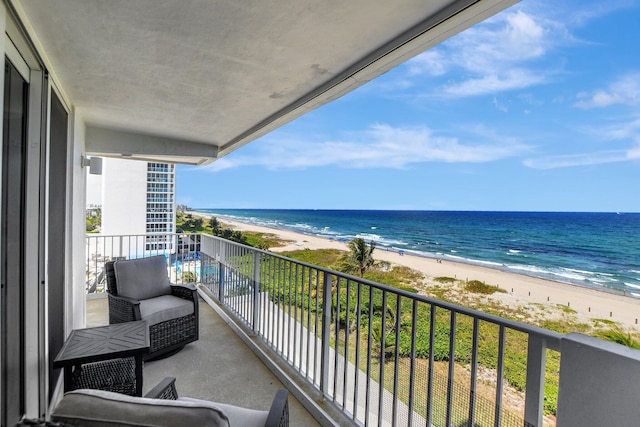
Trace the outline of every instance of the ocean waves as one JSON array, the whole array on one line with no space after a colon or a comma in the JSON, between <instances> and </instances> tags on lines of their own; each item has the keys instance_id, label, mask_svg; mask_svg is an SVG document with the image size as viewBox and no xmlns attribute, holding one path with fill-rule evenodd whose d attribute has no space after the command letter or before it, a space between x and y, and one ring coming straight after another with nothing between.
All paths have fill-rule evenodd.
<instances>
[{"instance_id":1,"label":"ocean waves","mask_svg":"<svg viewBox=\"0 0 640 427\"><path fill-rule=\"evenodd\" d=\"M630 291L640 289L640 247L636 243L640 237L640 213L621 216L609 214L500 212L366 211L291 210L228 210L200 209L224 218L264 226L295 231L347 242L355 238L362 238L366 241L374 241L381 250L399 251L424 257L447 259L563 282L607 290Z\"/></svg>"}]
</instances>

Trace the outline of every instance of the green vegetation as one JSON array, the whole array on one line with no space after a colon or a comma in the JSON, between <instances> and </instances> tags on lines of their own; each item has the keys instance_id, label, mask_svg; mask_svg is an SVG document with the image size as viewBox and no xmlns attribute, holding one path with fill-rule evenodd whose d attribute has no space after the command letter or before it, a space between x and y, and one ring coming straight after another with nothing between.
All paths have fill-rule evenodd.
<instances>
[{"instance_id":1,"label":"green vegetation","mask_svg":"<svg viewBox=\"0 0 640 427\"><path fill-rule=\"evenodd\" d=\"M571 308L567 305L561 304L556 304L556 306L559 309L563 312L569 314L577 314L577 311Z\"/></svg>"},{"instance_id":2,"label":"green vegetation","mask_svg":"<svg viewBox=\"0 0 640 427\"><path fill-rule=\"evenodd\" d=\"M476 280L472 280L466 282L464 286L465 290L470 292L479 294L490 295L498 292L502 293L506 293L506 290L500 288L492 285L488 285L483 282Z\"/></svg>"},{"instance_id":3,"label":"green vegetation","mask_svg":"<svg viewBox=\"0 0 640 427\"><path fill-rule=\"evenodd\" d=\"M194 272L190 271L187 271L182 273L181 278L183 283L192 283L197 282L197 276Z\"/></svg>"},{"instance_id":4,"label":"green vegetation","mask_svg":"<svg viewBox=\"0 0 640 427\"><path fill-rule=\"evenodd\" d=\"M86 209L86 233L95 233L99 232L101 224L101 208L97 208L93 209Z\"/></svg>"},{"instance_id":5,"label":"green vegetation","mask_svg":"<svg viewBox=\"0 0 640 427\"><path fill-rule=\"evenodd\" d=\"M208 220L200 216L191 214L184 211L178 211L176 215L176 227L178 233L204 233L223 238L238 243L243 244L265 250L271 247L283 245L284 243L274 235L265 233L242 232L232 229L224 223L219 221L216 217L212 217Z\"/></svg>"},{"instance_id":6,"label":"green vegetation","mask_svg":"<svg viewBox=\"0 0 640 427\"><path fill-rule=\"evenodd\" d=\"M615 326L616 324L616 322L609 319L595 318L596 319L592 319L592 321L594 325L594 327L597 327L601 325L601 324L607 326Z\"/></svg>"},{"instance_id":7,"label":"green vegetation","mask_svg":"<svg viewBox=\"0 0 640 427\"><path fill-rule=\"evenodd\" d=\"M638 340L637 336L635 337L629 332L624 331L618 327L615 327L601 332L598 336L603 339L607 340L630 347L636 349L640 349L640 340Z\"/></svg>"},{"instance_id":8,"label":"green vegetation","mask_svg":"<svg viewBox=\"0 0 640 427\"><path fill-rule=\"evenodd\" d=\"M348 245L350 251L345 253L340 259L340 271L350 274L356 273L362 278L366 272L374 268L385 268L389 266L389 263L385 262L376 261L373 256L376 245L374 241L370 241L368 246L363 238L356 238L349 242Z\"/></svg>"}]
</instances>

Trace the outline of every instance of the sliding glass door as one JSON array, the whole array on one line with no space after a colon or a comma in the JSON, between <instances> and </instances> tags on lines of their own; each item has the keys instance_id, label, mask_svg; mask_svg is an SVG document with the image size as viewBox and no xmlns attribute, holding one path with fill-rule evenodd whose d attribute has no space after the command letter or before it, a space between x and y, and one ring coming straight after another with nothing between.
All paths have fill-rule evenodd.
<instances>
[{"instance_id":1,"label":"sliding glass door","mask_svg":"<svg viewBox=\"0 0 640 427\"><path fill-rule=\"evenodd\" d=\"M1 231L0 250L1 303L0 310L2 334L1 352L2 368L2 400L3 416L2 425L14 425L24 410L24 358L25 321L24 317L25 303L24 257L25 239L25 189L28 92L29 86L13 64L6 58L4 80L4 106L2 152L2 180L0 222Z\"/></svg>"}]
</instances>

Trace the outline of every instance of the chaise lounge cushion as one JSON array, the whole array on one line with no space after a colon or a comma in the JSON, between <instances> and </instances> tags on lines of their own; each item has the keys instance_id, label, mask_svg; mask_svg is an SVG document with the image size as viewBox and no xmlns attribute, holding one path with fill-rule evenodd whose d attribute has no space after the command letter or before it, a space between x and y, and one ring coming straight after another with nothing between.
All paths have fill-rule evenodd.
<instances>
[{"instance_id":1,"label":"chaise lounge cushion","mask_svg":"<svg viewBox=\"0 0 640 427\"><path fill-rule=\"evenodd\" d=\"M122 394L98 390L90 390L84 389L66 393L52 414L52 420L74 426L91 427L147 427L151 426L164 427L189 426L216 427L229 427L231 422L221 408L217 408L215 404L206 401L166 400L127 396ZM251 426L239 420L235 425L240 426Z\"/></svg>"},{"instance_id":2,"label":"chaise lounge cushion","mask_svg":"<svg viewBox=\"0 0 640 427\"><path fill-rule=\"evenodd\" d=\"M113 265L118 289L118 295L136 300L143 300L160 296L171 294L170 282L167 271L166 259L163 255L137 259L116 261Z\"/></svg>"},{"instance_id":3,"label":"chaise lounge cushion","mask_svg":"<svg viewBox=\"0 0 640 427\"><path fill-rule=\"evenodd\" d=\"M141 318L147 321L148 325L152 326L159 323L189 315L194 313L194 305L192 301L183 299L172 295L164 295L157 297L140 301L140 310Z\"/></svg>"}]
</instances>

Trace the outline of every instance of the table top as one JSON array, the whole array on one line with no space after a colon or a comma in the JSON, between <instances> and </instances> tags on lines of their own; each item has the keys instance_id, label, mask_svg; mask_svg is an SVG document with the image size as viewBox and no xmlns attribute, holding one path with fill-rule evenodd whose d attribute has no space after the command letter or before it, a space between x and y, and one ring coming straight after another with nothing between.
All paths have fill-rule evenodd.
<instances>
[{"instance_id":1,"label":"table top","mask_svg":"<svg viewBox=\"0 0 640 427\"><path fill-rule=\"evenodd\" d=\"M146 321L134 321L98 327L72 330L69 336L53 362L53 368L59 368L73 364L86 363L115 358L133 356L146 353L150 347L147 325Z\"/></svg>"}]
</instances>

